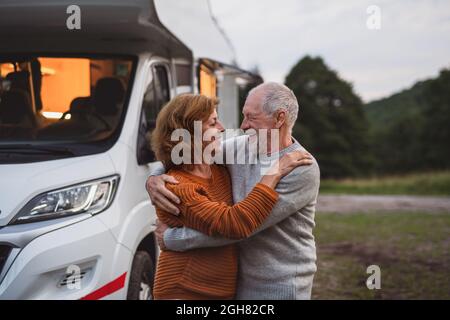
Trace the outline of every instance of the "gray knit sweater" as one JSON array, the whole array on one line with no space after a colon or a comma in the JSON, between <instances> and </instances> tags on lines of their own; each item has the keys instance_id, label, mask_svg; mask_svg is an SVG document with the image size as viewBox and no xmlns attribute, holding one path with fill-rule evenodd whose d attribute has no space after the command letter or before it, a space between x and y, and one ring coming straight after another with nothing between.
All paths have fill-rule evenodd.
<instances>
[{"instance_id":1,"label":"gray knit sweater","mask_svg":"<svg viewBox=\"0 0 450 320\"><path fill-rule=\"evenodd\" d=\"M249 238L239 241L240 257L236 299L310 299L313 277L316 271L316 249L313 235L315 208L320 182L320 172L316 160L309 166L302 166L295 169L281 180L275 189L279 194L279 199L270 215L259 229ZM278 153L263 159L259 156L256 164L235 164L227 165L231 177L233 192L233 199L235 203L244 199L260 179L264 169L270 167L270 162L288 152L304 149L297 141ZM170 228L164 234L164 241L167 248L174 251L184 251L197 248L223 246L237 241L216 237L210 237L195 230L187 228ZM243 148L247 150L244 136L236 139L226 140L224 146L229 143L237 143L237 149ZM152 171L153 175L162 173L163 168L159 168Z\"/></svg>"}]
</instances>

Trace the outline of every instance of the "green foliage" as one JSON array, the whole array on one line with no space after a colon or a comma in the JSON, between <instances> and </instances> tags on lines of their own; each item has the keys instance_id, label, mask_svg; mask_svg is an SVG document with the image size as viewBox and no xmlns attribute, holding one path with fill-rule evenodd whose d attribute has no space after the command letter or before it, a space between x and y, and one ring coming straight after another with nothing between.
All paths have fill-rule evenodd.
<instances>
[{"instance_id":1,"label":"green foliage","mask_svg":"<svg viewBox=\"0 0 450 320\"><path fill-rule=\"evenodd\" d=\"M426 101L423 101L423 92L429 82L429 81L418 82L411 88L392 95L386 98L371 102L365 105L364 109L371 124L373 129L382 129L395 123L400 118L407 116L417 116L425 106Z\"/></svg>"},{"instance_id":2,"label":"green foliage","mask_svg":"<svg viewBox=\"0 0 450 320\"><path fill-rule=\"evenodd\" d=\"M387 194L410 195L427 195L450 196L450 171L443 171L441 172L426 172L411 174L400 176L388 176L368 178L362 178L356 179L350 178L337 180L333 179L322 180L320 190L321 194Z\"/></svg>"},{"instance_id":3,"label":"green foliage","mask_svg":"<svg viewBox=\"0 0 450 320\"><path fill-rule=\"evenodd\" d=\"M426 120L424 130L420 133L424 144L424 160L427 162L423 165L435 168L450 168L450 148L449 144L450 136L450 70L442 70L438 78L430 82L424 94L424 100L428 102L428 107L424 110L423 115Z\"/></svg>"},{"instance_id":4,"label":"green foliage","mask_svg":"<svg viewBox=\"0 0 450 320\"><path fill-rule=\"evenodd\" d=\"M320 57L314 58L307 55L295 65L286 78L285 84L293 90L299 101L300 107L298 120L294 127L293 134L317 159L321 168L322 177L334 177L357 176L369 172L372 165L372 158L370 152L370 144L368 132L368 124L361 99L354 93L351 84L341 79L335 71L329 69Z\"/></svg>"},{"instance_id":5,"label":"green foliage","mask_svg":"<svg viewBox=\"0 0 450 320\"><path fill-rule=\"evenodd\" d=\"M413 87L386 98L363 105L362 101L353 91L351 84L340 78L336 72L329 69L321 58L306 56L293 67L286 78L286 85L294 91L300 103L299 119L294 127L293 134L318 159L323 178L336 178L378 175L450 169L450 70L446 69L442 70L437 78L416 83Z\"/></svg>"},{"instance_id":6,"label":"green foliage","mask_svg":"<svg viewBox=\"0 0 450 320\"><path fill-rule=\"evenodd\" d=\"M375 169L377 173L409 172L421 170L446 169L450 168L450 150L448 143L450 136L450 70L443 69L437 78L418 83L411 88L387 98L367 104L365 110L371 126L370 135L374 146L373 150L376 161Z\"/></svg>"}]
</instances>

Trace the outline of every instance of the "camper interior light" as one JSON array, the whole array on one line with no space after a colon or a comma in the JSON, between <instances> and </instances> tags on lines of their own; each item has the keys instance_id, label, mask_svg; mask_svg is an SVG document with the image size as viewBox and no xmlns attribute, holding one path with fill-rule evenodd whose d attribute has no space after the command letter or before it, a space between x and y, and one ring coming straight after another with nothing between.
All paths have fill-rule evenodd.
<instances>
[{"instance_id":1,"label":"camper interior light","mask_svg":"<svg viewBox=\"0 0 450 320\"><path fill-rule=\"evenodd\" d=\"M63 115L63 113L61 112L57 112L43 111L42 113L44 117L45 117L49 119L60 119ZM68 120L72 117L70 116L72 115L68 114L64 116L64 119Z\"/></svg>"}]
</instances>

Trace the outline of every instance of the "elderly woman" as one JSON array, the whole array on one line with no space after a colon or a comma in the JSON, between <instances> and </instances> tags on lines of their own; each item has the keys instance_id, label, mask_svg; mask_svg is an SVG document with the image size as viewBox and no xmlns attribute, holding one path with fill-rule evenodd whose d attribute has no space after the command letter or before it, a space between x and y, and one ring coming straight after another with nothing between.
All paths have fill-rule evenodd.
<instances>
[{"instance_id":1,"label":"elderly woman","mask_svg":"<svg viewBox=\"0 0 450 320\"><path fill-rule=\"evenodd\" d=\"M158 116L156 126L152 134L152 147L158 160L162 161L171 176L179 180L178 184L168 184L167 188L180 198L180 215L176 216L156 208L159 220L172 227L180 227L184 226L198 230L209 235L218 235L235 239L247 237L255 231L269 214L277 201L278 195L274 189L282 177L304 162L300 161L301 155L297 152L286 154L276 164L276 170L272 170L260 180L244 200L233 205L230 179L226 167L215 164L207 164L204 160L200 163L187 163L175 164L172 158L172 151L179 141L171 141L172 133L177 129L186 129L194 138L194 121L201 121L202 135L208 130L218 133L224 130L217 116L216 108L218 103L216 99L200 95L183 94L170 101L161 111ZM236 246L233 244L221 247L197 249L185 252L162 251L158 262L154 287L154 299L232 299L235 294L237 274L238 254ZM210 143L215 143L213 141L198 142L203 151ZM182 141L194 146L193 138L189 141ZM183 159L193 159L193 157L183 157Z\"/></svg>"}]
</instances>

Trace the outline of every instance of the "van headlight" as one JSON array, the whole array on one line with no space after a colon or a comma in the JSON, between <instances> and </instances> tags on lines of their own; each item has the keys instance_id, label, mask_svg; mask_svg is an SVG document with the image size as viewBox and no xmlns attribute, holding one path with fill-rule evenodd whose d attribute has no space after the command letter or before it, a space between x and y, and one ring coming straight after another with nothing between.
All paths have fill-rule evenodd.
<instances>
[{"instance_id":1,"label":"van headlight","mask_svg":"<svg viewBox=\"0 0 450 320\"><path fill-rule=\"evenodd\" d=\"M10 224L18 224L45 220L64 217L77 214L84 213L96 214L106 209L112 202L119 180L119 175L108 177L75 185L41 194L35 197L26 204L15 217Z\"/></svg>"}]
</instances>

